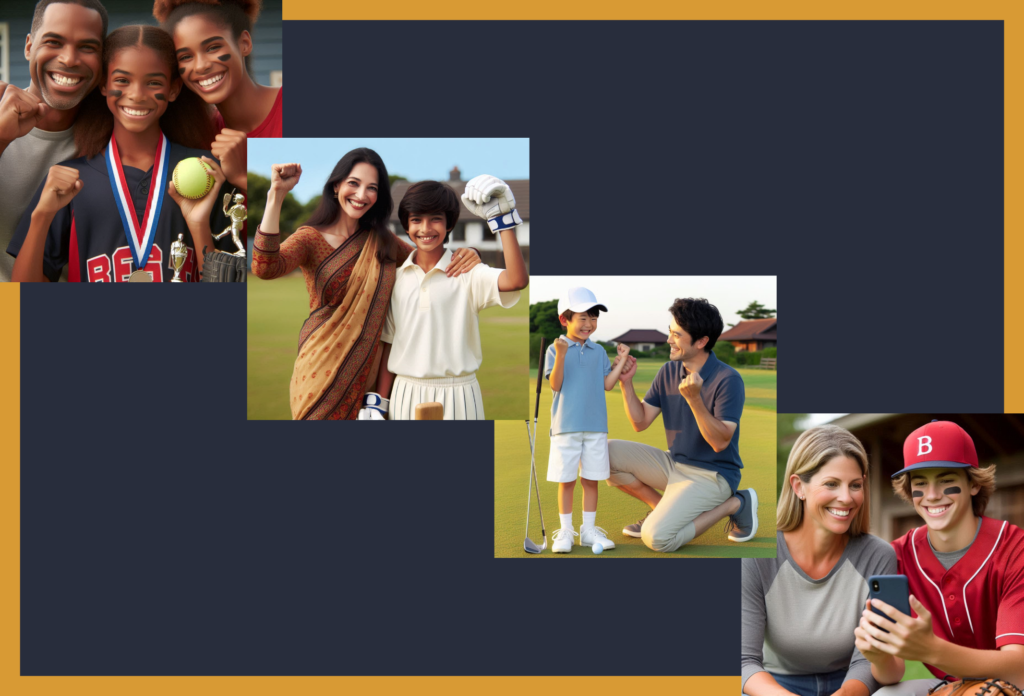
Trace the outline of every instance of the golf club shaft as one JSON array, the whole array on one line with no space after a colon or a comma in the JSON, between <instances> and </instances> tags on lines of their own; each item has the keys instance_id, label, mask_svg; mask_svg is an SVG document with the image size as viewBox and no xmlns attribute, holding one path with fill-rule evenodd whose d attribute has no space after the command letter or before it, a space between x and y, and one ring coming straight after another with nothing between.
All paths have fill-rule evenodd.
<instances>
[{"instance_id":1,"label":"golf club shaft","mask_svg":"<svg viewBox=\"0 0 1024 696\"><path fill-rule=\"evenodd\" d=\"M528 478L528 500L526 526L525 538L529 539L530 512L532 491L531 486L531 480L533 487L537 489L538 501L538 507L540 511L540 500L539 487L537 483L535 468L535 443L536 421L536 408L535 411L535 418L534 433L530 432L530 424L528 416L525 420L528 434L528 440L530 445L531 455L530 471ZM540 361L543 359L543 349L544 339L542 335L541 340L539 366L538 371L540 375L543 366ZM542 514L541 510L542 535L544 532L544 527ZM538 382L538 408L539 406L539 384Z\"/></svg>"},{"instance_id":2,"label":"golf club shaft","mask_svg":"<svg viewBox=\"0 0 1024 696\"><path fill-rule=\"evenodd\" d=\"M535 449L540 396L545 364L544 344L546 344L542 335L539 347L538 369L535 407L535 414L532 443L531 466L532 474L538 498L538 509L540 516L542 528L542 534L546 535L541 504L539 486L536 470L535 461Z\"/></svg>"}]
</instances>

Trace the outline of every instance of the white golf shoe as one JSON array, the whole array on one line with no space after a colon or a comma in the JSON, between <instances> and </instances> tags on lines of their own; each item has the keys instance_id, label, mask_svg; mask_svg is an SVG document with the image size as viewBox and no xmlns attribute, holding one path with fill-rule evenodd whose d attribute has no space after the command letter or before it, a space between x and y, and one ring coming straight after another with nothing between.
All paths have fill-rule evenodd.
<instances>
[{"instance_id":1,"label":"white golf shoe","mask_svg":"<svg viewBox=\"0 0 1024 696\"><path fill-rule=\"evenodd\" d=\"M597 526L581 530L582 533L580 542L582 546L591 547L596 543L600 543L604 550L615 549L615 543L608 538L605 531L601 528Z\"/></svg>"},{"instance_id":2,"label":"white golf shoe","mask_svg":"<svg viewBox=\"0 0 1024 696\"><path fill-rule=\"evenodd\" d=\"M560 528L553 534L552 553L569 553L574 543L574 537L579 535L570 527L568 528Z\"/></svg>"}]
</instances>

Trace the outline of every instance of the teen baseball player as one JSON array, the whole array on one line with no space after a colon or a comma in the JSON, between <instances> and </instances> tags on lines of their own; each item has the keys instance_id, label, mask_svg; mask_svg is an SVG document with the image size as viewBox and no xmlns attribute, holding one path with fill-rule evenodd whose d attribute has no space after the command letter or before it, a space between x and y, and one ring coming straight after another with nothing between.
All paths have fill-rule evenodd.
<instances>
[{"instance_id":1,"label":"teen baseball player","mask_svg":"<svg viewBox=\"0 0 1024 696\"><path fill-rule=\"evenodd\" d=\"M902 674L903 660L923 661L938 680L910 680L878 691L878 696L923 696L944 679L1000 679L1018 686L1024 685L1024 530L1005 522L982 516L994 488L995 466L980 469L973 439L961 428L952 422L934 421L912 432L904 444L905 468L893 475L893 487L899 496L911 504L926 523L892 543L897 553L899 572L909 578L911 617L883 602L871 600L888 618L866 609L855 633L857 647L880 671Z\"/></svg>"},{"instance_id":2,"label":"teen baseball player","mask_svg":"<svg viewBox=\"0 0 1024 696\"><path fill-rule=\"evenodd\" d=\"M553 392L550 436L551 440L547 480L559 484L559 509L561 526L553 536L552 552L567 553L571 551L575 536L580 536L581 545L592 547L596 542L606 550L616 547L602 528L596 526L598 482L610 478L607 432L607 410L604 392L613 389L625 365L630 350L625 344L619 343L617 365L612 369L606 350L589 339L596 329L599 311L608 311L587 288L573 286L558 302L559 321L566 330L546 351L544 371ZM580 535L572 527L573 496L578 472L583 484L583 518Z\"/></svg>"},{"instance_id":3,"label":"teen baseball player","mask_svg":"<svg viewBox=\"0 0 1024 696\"><path fill-rule=\"evenodd\" d=\"M367 393L361 419L370 419L374 412L385 411L391 420L412 420L418 403L439 402L444 406L444 420L484 420L482 393L476 375L483 358L479 330L479 311L492 306L511 307L519 301L519 291L528 285L529 278L514 228L523 222L515 209L515 199L506 183L492 176L482 175L469 180L461 200L471 212L487 220L490 231L500 235L506 269L497 269L482 264L455 278L445 274L453 253L443 245L460 216L459 198L451 188L441 182L423 181L410 186L399 205L399 219L417 248L398 269L382 337L382 365L388 366L378 376L377 393Z\"/></svg>"}]
</instances>

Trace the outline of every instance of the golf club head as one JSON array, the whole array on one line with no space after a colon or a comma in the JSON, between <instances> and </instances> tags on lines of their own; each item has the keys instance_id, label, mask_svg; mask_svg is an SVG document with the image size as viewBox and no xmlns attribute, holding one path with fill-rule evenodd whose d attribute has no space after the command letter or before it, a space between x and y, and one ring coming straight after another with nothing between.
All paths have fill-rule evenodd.
<instances>
[{"instance_id":1,"label":"golf club head","mask_svg":"<svg viewBox=\"0 0 1024 696\"><path fill-rule=\"evenodd\" d=\"M545 550L547 547L546 535L545 534L542 546L537 546L532 540L527 537L524 541L524 552L532 554L538 554Z\"/></svg>"}]
</instances>

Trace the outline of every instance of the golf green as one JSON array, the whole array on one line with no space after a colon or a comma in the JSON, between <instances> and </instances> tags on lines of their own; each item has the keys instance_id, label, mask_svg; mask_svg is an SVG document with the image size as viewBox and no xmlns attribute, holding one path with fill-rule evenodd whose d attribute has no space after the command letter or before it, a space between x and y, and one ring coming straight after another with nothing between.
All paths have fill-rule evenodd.
<instances>
[{"instance_id":1,"label":"golf green","mask_svg":"<svg viewBox=\"0 0 1024 696\"><path fill-rule=\"evenodd\" d=\"M599 487L597 522L617 547L597 557L590 549L576 546L570 554L554 554L550 552L552 532L558 528L557 485L546 481L550 426L551 392L546 383L542 389L536 448L536 463L549 548L538 558L654 558L675 557L716 558L771 557L776 556L775 527L776 390L777 372L741 369L746 388L745 408L741 419L740 452L744 465L740 487L757 489L759 501L759 528L755 538L742 544L728 541L723 522L672 554L653 553L640 540L622 535L620 529L645 515L647 508L637 500L608 486ZM526 522L526 497L530 466L530 450L524 417L517 421L495 422L495 525L494 540L496 557L529 557L522 551ZM611 391L606 393L609 421L609 438L642 442L663 449L667 446L661 417L644 432L635 433L625 417L620 385ZM633 387L642 398L663 361L642 359ZM534 494L531 510L530 535L537 544L541 542L541 528ZM576 485L574 504L574 527L579 528L582 512L582 486ZM534 406L536 371L532 370L528 400L531 420Z\"/></svg>"},{"instance_id":2,"label":"golf green","mask_svg":"<svg viewBox=\"0 0 1024 696\"><path fill-rule=\"evenodd\" d=\"M247 419L290 419L288 382L292 374L299 331L309 312L309 301L302 274L296 273L271 281L262 280L250 274L247 279ZM522 291L520 301L512 309L490 308L480 313L480 328L483 362L477 374L484 400L485 413L488 419L526 419L527 405L520 396L527 380L529 289Z\"/></svg>"}]
</instances>

